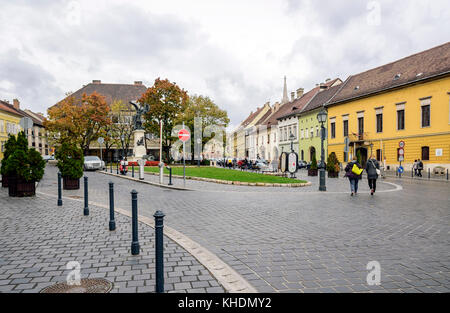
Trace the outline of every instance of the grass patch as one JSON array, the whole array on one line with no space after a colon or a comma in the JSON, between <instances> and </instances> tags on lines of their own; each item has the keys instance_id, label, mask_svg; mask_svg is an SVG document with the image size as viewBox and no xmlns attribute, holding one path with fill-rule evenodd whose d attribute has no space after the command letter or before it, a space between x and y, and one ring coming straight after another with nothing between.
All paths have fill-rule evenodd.
<instances>
[{"instance_id":1,"label":"grass patch","mask_svg":"<svg viewBox=\"0 0 450 313\"><path fill-rule=\"evenodd\" d=\"M219 168L209 167L186 167L186 176L208 178L212 179L216 179L228 181L235 181L253 183L277 183L282 184L301 183L305 183L306 181L282 177L249 172ZM183 176L183 167L172 167L172 175L178 175ZM151 172L158 173L160 168L156 167L145 167L145 172ZM169 172L165 167L164 172L165 174L169 174Z\"/></svg>"}]
</instances>

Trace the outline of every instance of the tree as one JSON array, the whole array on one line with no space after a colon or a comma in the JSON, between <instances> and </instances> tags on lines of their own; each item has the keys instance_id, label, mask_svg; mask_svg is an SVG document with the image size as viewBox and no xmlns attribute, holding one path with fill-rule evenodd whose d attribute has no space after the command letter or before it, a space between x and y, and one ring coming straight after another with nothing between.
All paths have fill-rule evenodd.
<instances>
[{"instance_id":1,"label":"tree","mask_svg":"<svg viewBox=\"0 0 450 313\"><path fill-rule=\"evenodd\" d=\"M171 132L178 115L185 110L187 104L188 98L187 92L183 89L166 79L164 80L157 78L152 87L148 88L139 100L140 105L148 104L150 107L149 111L144 115L145 120L144 127L147 133L149 133L159 137L160 133L160 126L162 121L163 125L162 138L160 138L162 144L163 154L163 158L166 162L170 162L169 154L172 144L175 138L171 136Z\"/></svg>"},{"instance_id":2,"label":"tree","mask_svg":"<svg viewBox=\"0 0 450 313\"><path fill-rule=\"evenodd\" d=\"M212 126L216 125L225 129L228 125L230 121L227 112L219 108L209 97L200 95L190 96L185 109L177 118L176 123L180 124L184 121L185 125L194 132L194 121L196 117L200 117L202 122L201 129L202 147L213 138L211 133L219 131L219 128L213 128ZM223 141L219 143L222 147L225 142L225 136L216 134L214 135ZM191 140L191 151L195 151L194 147L197 143L193 140ZM210 130L208 136L205 136L205 129ZM192 161L194 158L194 152L192 155Z\"/></svg>"},{"instance_id":3,"label":"tree","mask_svg":"<svg viewBox=\"0 0 450 313\"><path fill-rule=\"evenodd\" d=\"M340 167L339 166L340 164L336 155L335 152L331 152L327 160L327 171L331 173L336 173L340 171Z\"/></svg>"},{"instance_id":4,"label":"tree","mask_svg":"<svg viewBox=\"0 0 450 313\"><path fill-rule=\"evenodd\" d=\"M48 114L49 118L44 121L44 126L52 133L54 141L58 144L68 141L78 145L86 155L89 149L90 143L98 138L102 129L111 122L108 115L110 109L105 100L105 97L95 92L90 95L83 94L81 99L70 96L48 110Z\"/></svg>"}]
</instances>

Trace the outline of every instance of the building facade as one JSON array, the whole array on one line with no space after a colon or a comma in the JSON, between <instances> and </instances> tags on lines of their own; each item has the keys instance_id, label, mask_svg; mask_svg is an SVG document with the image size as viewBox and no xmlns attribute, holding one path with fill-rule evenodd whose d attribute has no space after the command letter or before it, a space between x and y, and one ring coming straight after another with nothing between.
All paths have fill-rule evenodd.
<instances>
[{"instance_id":1,"label":"building facade","mask_svg":"<svg viewBox=\"0 0 450 313\"><path fill-rule=\"evenodd\" d=\"M0 148L1 146L0 153L0 160L4 159L3 158L4 146L10 134L16 135L22 130L19 124L22 117L23 117L18 111L14 110L10 104L4 101L0 101Z\"/></svg>"},{"instance_id":2,"label":"building facade","mask_svg":"<svg viewBox=\"0 0 450 313\"><path fill-rule=\"evenodd\" d=\"M450 168L450 43L442 45L383 66L349 77L341 89L328 105L328 152L335 152L339 159L346 161L354 155L360 155L363 165L371 154L384 164L387 170L398 168L401 160L405 170L411 169L413 162L419 158L423 161L425 168L432 171L437 167ZM345 140L348 140L348 152L345 152ZM400 148L404 144L402 156Z\"/></svg>"}]
</instances>

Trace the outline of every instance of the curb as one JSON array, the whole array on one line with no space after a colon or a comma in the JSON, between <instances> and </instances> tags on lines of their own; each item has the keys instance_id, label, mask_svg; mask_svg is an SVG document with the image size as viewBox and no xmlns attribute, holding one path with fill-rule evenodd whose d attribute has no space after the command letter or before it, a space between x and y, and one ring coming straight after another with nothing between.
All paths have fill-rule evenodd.
<instances>
[{"instance_id":1,"label":"curb","mask_svg":"<svg viewBox=\"0 0 450 313\"><path fill-rule=\"evenodd\" d=\"M110 173L109 173L105 171L99 171L99 173L100 173L121 178L123 178L137 182L143 183L159 187L164 188L176 190L187 191L194 191L196 190L180 187L170 186L162 184L152 182L143 180L141 180L138 178L129 177L125 175Z\"/></svg>"},{"instance_id":2,"label":"curb","mask_svg":"<svg viewBox=\"0 0 450 313\"><path fill-rule=\"evenodd\" d=\"M301 183L281 184L283 183L254 183L235 181L231 181L215 179L199 177L186 176L186 179L193 180L216 183L219 184L224 184L240 186L246 186L269 187L289 187L293 188L311 186L312 184L311 182ZM159 176L159 173L145 172L145 174L150 175ZM172 175L173 178L183 178L183 176L177 175ZM162 187L175 188L171 187L160 185L161 184L151 183ZM120 175L107 173L107 174L117 176L123 177L123 175ZM183 190L192 190L190 189L180 188Z\"/></svg>"},{"instance_id":3,"label":"curb","mask_svg":"<svg viewBox=\"0 0 450 313\"><path fill-rule=\"evenodd\" d=\"M222 286L227 293L257 293L257 290L252 286L238 273L214 254L185 235L168 226L164 226L164 235L165 235L192 255L197 261L203 265ZM152 228L154 228L154 220L146 216L138 215L138 221L143 223ZM113 211L131 218L131 212L128 211L121 208L115 208ZM89 201L89 204L106 209L110 208L100 203ZM76 199L62 196L63 200L70 200L79 202L83 202L83 199ZM45 193L37 190L35 194L39 194L56 198L57 196Z\"/></svg>"}]
</instances>

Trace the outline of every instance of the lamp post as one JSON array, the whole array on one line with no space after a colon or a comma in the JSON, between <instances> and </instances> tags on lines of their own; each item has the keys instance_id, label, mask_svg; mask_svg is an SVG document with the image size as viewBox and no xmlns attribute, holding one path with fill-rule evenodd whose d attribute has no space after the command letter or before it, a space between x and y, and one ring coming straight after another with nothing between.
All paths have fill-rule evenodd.
<instances>
[{"instance_id":1,"label":"lamp post","mask_svg":"<svg viewBox=\"0 0 450 313\"><path fill-rule=\"evenodd\" d=\"M291 131L289 138L291 142L291 152L294 152L293 147L293 142L295 139L295 137L292 133Z\"/></svg>"},{"instance_id":2,"label":"lamp post","mask_svg":"<svg viewBox=\"0 0 450 313\"><path fill-rule=\"evenodd\" d=\"M320 180L319 191L326 191L325 176L324 147L325 134L325 130L324 123L326 122L327 118L327 111L323 108L317 115L317 119L321 125L321 163L319 172L320 176Z\"/></svg>"},{"instance_id":3,"label":"lamp post","mask_svg":"<svg viewBox=\"0 0 450 313\"><path fill-rule=\"evenodd\" d=\"M122 149L122 153L121 155L123 160L124 158L124 139L125 139L124 135L121 135L120 139L121 138Z\"/></svg>"}]
</instances>

